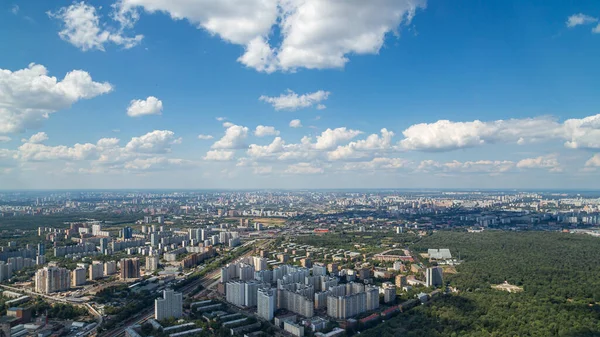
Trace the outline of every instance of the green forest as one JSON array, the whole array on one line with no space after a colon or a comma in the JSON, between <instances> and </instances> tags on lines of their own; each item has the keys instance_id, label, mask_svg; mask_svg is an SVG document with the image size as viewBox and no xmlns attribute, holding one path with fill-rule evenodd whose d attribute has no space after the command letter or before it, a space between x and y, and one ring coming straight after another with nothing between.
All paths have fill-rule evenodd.
<instances>
[{"instance_id":1,"label":"green forest","mask_svg":"<svg viewBox=\"0 0 600 337\"><path fill-rule=\"evenodd\" d=\"M361 336L371 337L398 336L594 336L600 336L600 239L584 235L547 232L501 232L489 231L481 233L449 232L435 232L417 242L411 247L418 252L424 252L429 248L449 248L454 256L460 255L463 263L457 266L457 274L444 275L446 282L458 289L458 293L444 295L431 302L399 315L376 327L363 332ZM512 293L492 289L491 286L505 281L524 287L524 292Z\"/></svg>"}]
</instances>

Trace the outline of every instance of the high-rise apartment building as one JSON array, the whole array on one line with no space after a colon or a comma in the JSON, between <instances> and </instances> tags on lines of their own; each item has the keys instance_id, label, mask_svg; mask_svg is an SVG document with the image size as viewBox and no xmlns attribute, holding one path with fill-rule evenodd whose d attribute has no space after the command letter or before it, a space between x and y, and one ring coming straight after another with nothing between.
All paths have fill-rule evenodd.
<instances>
[{"instance_id":1,"label":"high-rise apartment building","mask_svg":"<svg viewBox=\"0 0 600 337\"><path fill-rule=\"evenodd\" d=\"M314 276L326 276L327 274L327 268L325 265L319 264L314 264L312 268L313 277Z\"/></svg>"},{"instance_id":2,"label":"high-rise apartment building","mask_svg":"<svg viewBox=\"0 0 600 337\"><path fill-rule=\"evenodd\" d=\"M278 308L282 308L309 318L314 316L314 289L312 295L310 295L310 299L306 296L300 293L299 293L285 289L278 289L277 294L277 303Z\"/></svg>"},{"instance_id":3,"label":"high-rise apartment building","mask_svg":"<svg viewBox=\"0 0 600 337\"><path fill-rule=\"evenodd\" d=\"M158 268L159 261L159 257L157 256L147 256L145 266L146 272L153 272L157 270Z\"/></svg>"},{"instance_id":4,"label":"high-rise apartment building","mask_svg":"<svg viewBox=\"0 0 600 337\"><path fill-rule=\"evenodd\" d=\"M121 260L121 279L125 280L126 279L132 279L139 278L140 276L140 266L139 259L137 258L126 258Z\"/></svg>"},{"instance_id":5,"label":"high-rise apartment building","mask_svg":"<svg viewBox=\"0 0 600 337\"><path fill-rule=\"evenodd\" d=\"M46 256L44 255L39 255L37 256L36 257L36 262L35 260L36 265L44 265L46 262Z\"/></svg>"},{"instance_id":6,"label":"high-rise apartment building","mask_svg":"<svg viewBox=\"0 0 600 337\"><path fill-rule=\"evenodd\" d=\"M266 270L267 268L267 259L262 257L254 256L253 258L253 262L255 271L259 271Z\"/></svg>"},{"instance_id":7,"label":"high-rise apartment building","mask_svg":"<svg viewBox=\"0 0 600 337\"><path fill-rule=\"evenodd\" d=\"M101 278L104 277L104 265L102 262L98 261L93 261L91 265L89 267L89 279L92 280L96 280Z\"/></svg>"},{"instance_id":8,"label":"high-rise apartment building","mask_svg":"<svg viewBox=\"0 0 600 337\"><path fill-rule=\"evenodd\" d=\"M72 282L71 282L73 286L80 286L85 284L86 280L86 275L87 273L85 268L81 267L77 267L72 273Z\"/></svg>"},{"instance_id":9,"label":"high-rise apartment building","mask_svg":"<svg viewBox=\"0 0 600 337\"><path fill-rule=\"evenodd\" d=\"M202 229L198 228L189 228L188 231L189 239L192 240L197 240L195 241L203 240L202 237Z\"/></svg>"},{"instance_id":10,"label":"high-rise apartment building","mask_svg":"<svg viewBox=\"0 0 600 337\"><path fill-rule=\"evenodd\" d=\"M115 274L117 271L117 265L115 261L108 261L104 263L104 275L108 276L111 275Z\"/></svg>"},{"instance_id":11,"label":"high-rise apartment building","mask_svg":"<svg viewBox=\"0 0 600 337\"><path fill-rule=\"evenodd\" d=\"M155 319L160 321L165 319L172 318L180 318L182 315L183 298L182 293L178 293L173 291L173 290L163 290L163 298L159 298L155 300Z\"/></svg>"},{"instance_id":12,"label":"high-rise apartment building","mask_svg":"<svg viewBox=\"0 0 600 337\"><path fill-rule=\"evenodd\" d=\"M257 296L257 312L258 316L270 321L274 318L274 314L276 310L276 296L277 292L273 289L269 288L264 288L262 289L258 289Z\"/></svg>"},{"instance_id":13,"label":"high-rise apartment building","mask_svg":"<svg viewBox=\"0 0 600 337\"><path fill-rule=\"evenodd\" d=\"M384 282L382 285L381 292L383 293L384 297L384 302L387 303L391 303L395 301L396 297L396 286L390 282Z\"/></svg>"},{"instance_id":14,"label":"high-rise apartment building","mask_svg":"<svg viewBox=\"0 0 600 337\"><path fill-rule=\"evenodd\" d=\"M254 279L254 271L255 271L253 266L246 264L241 263L236 265L239 271L240 272L236 273L240 280L245 281Z\"/></svg>"},{"instance_id":15,"label":"high-rise apartment building","mask_svg":"<svg viewBox=\"0 0 600 337\"><path fill-rule=\"evenodd\" d=\"M158 246L160 242L160 237L159 233L153 232L152 234L151 232L150 239L151 245L154 247Z\"/></svg>"},{"instance_id":16,"label":"high-rise apartment building","mask_svg":"<svg viewBox=\"0 0 600 337\"><path fill-rule=\"evenodd\" d=\"M355 293L348 293L344 296L327 296L327 314L331 317L337 319L344 319L355 316L364 312L374 310L379 307L379 291L377 287L373 286L366 286L365 289ZM352 291L352 287L345 287L351 291Z\"/></svg>"},{"instance_id":17,"label":"high-rise apartment building","mask_svg":"<svg viewBox=\"0 0 600 337\"><path fill-rule=\"evenodd\" d=\"M395 277L395 283L396 287L401 288L407 285L407 277L404 275L400 274Z\"/></svg>"},{"instance_id":18,"label":"high-rise apartment building","mask_svg":"<svg viewBox=\"0 0 600 337\"><path fill-rule=\"evenodd\" d=\"M336 263L329 263L327 267L328 270L331 275L337 276L339 271L339 265Z\"/></svg>"},{"instance_id":19,"label":"high-rise apartment building","mask_svg":"<svg viewBox=\"0 0 600 337\"><path fill-rule=\"evenodd\" d=\"M4 262L5 261L0 261L0 282L6 281L12 277L12 264Z\"/></svg>"},{"instance_id":20,"label":"high-rise apartment building","mask_svg":"<svg viewBox=\"0 0 600 337\"><path fill-rule=\"evenodd\" d=\"M36 292L40 293L47 294L59 291L65 291L69 289L71 284L71 272L65 268L51 267L45 267L38 270L35 275L35 288Z\"/></svg>"},{"instance_id":21,"label":"high-rise apartment building","mask_svg":"<svg viewBox=\"0 0 600 337\"><path fill-rule=\"evenodd\" d=\"M369 285L365 286L365 291L367 295L366 300L366 310L369 311L374 310L379 308L379 291L378 287Z\"/></svg>"},{"instance_id":22,"label":"high-rise apartment building","mask_svg":"<svg viewBox=\"0 0 600 337\"><path fill-rule=\"evenodd\" d=\"M429 287L438 287L443 285L443 271L441 267L437 266L438 267L433 267L427 268L426 273L426 286Z\"/></svg>"},{"instance_id":23,"label":"high-rise apartment building","mask_svg":"<svg viewBox=\"0 0 600 337\"><path fill-rule=\"evenodd\" d=\"M37 247L38 253L38 255L45 255L46 252L45 245L44 243L39 243Z\"/></svg>"},{"instance_id":24,"label":"high-rise apartment building","mask_svg":"<svg viewBox=\"0 0 600 337\"><path fill-rule=\"evenodd\" d=\"M244 299L244 306L248 307L252 307L257 305L257 293L260 285L258 282L254 281L247 281L249 282L245 282Z\"/></svg>"},{"instance_id":25,"label":"high-rise apartment building","mask_svg":"<svg viewBox=\"0 0 600 337\"><path fill-rule=\"evenodd\" d=\"M102 228L102 224L98 223L92 225L92 235L94 236L109 237L110 235L111 234L107 231L103 231Z\"/></svg>"},{"instance_id":26,"label":"high-rise apartment building","mask_svg":"<svg viewBox=\"0 0 600 337\"><path fill-rule=\"evenodd\" d=\"M131 227L130 227L127 226L122 229L122 238L125 239L131 239L133 236L133 231Z\"/></svg>"},{"instance_id":27,"label":"high-rise apartment building","mask_svg":"<svg viewBox=\"0 0 600 337\"><path fill-rule=\"evenodd\" d=\"M101 254L106 254L107 252L108 246L108 242L109 244L108 238L101 238L99 244L100 242L100 250Z\"/></svg>"},{"instance_id":28,"label":"high-rise apartment building","mask_svg":"<svg viewBox=\"0 0 600 337\"><path fill-rule=\"evenodd\" d=\"M238 306L244 306L245 300L245 283L240 281L226 282L226 300L231 303Z\"/></svg>"}]
</instances>

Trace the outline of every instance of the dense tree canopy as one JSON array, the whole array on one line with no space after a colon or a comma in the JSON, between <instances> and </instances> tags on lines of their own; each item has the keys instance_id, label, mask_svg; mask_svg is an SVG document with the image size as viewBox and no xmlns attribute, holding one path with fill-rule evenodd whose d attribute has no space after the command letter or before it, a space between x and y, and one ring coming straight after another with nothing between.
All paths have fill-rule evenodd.
<instances>
[{"instance_id":1,"label":"dense tree canopy","mask_svg":"<svg viewBox=\"0 0 600 337\"><path fill-rule=\"evenodd\" d=\"M421 306L402 314L375 328L363 332L362 336L565 336L600 336L600 239L589 236L546 232L491 232L475 233L453 232L438 232L415 243L413 248L420 252L430 248L449 248L455 256L459 252L464 262L456 268L458 273L444 276L450 285L458 289L458 293L443 296L427 305ZM521 286L525 289L520 293L509 293L492 289L491 285L505 282Z\"/></svg>"}]
</instances>

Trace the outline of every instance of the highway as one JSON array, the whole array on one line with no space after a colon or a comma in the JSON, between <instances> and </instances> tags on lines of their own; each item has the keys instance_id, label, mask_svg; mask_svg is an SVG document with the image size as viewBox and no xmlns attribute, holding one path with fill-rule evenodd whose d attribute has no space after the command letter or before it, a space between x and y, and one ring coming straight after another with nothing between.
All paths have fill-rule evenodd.
<instances>
[{"instance_id":1,"label":"highway","mask_svg":"<svg viewBox=\"0 0 600 337\"><path fill-rule=\"evenodd\" d=\"M220 268L217 269L181 288L178 291L182 292L185 298L189 293L193 291L201 284L205 289L198 296L214 288L220 282ZM120 326L108 331L102 333L98 336L105 337L120 337L130 325L141 324L154 316L154 308L152 307L145 310L125 321ZM254 253L251 249L250 251L237 258L236 260L245 257L250 256ZM257 245L257 248L261 248L268 244L270 240L266 240ZM253 240L245 243L244 245L237 247L240 248L253 244L257 240ZM217 261L223 260L220 257Z\"/></svg>"}]
</instances>

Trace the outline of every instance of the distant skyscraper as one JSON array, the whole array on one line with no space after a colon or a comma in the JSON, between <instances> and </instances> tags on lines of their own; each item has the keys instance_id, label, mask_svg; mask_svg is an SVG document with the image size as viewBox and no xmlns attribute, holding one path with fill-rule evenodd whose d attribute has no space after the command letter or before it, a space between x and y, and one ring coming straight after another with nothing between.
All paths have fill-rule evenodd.
<instances>
[{"instance_id":1,"label":"distant skyscraper","mask_svg":"<svg viewBox=\"0 0 600 337\"><path fill-rule=\"evenodd\" d=\"M38 255L45 255L46 252L45 245L44 243L39 243L37 248L38 252Z\"/></svg>"},{"instance_id":2,"label":"distant skyscraper","mask_svg":"<svg viewBox=\"0 0 600 337\"><path fill-rule=\"evenodd\" d=\"M127 226L122 229L122 238L125 239L131 239L133 236L133 232L132 228Z\"/></svg>"},{"instance_id":3,"label":"distant skyscraper","mask_svg":"<svg viewBox=\"0 0 600 337\"><path fill-rule=\"evenodd\" d=\"M159 298L155 300L155 319L160 321L165 319L172 318L180 318L182 315L182 307L183 303L182 294L169 289L163 291L163 298Z\"/></svg>"},{"instance_id":4,"label":"distant skyscraper","mask_svg":"<svg viewBox=\"0 0 600 337\"><path fill-rule=\"evenodd\" d=\"M151 232L150 239L151 245L155 247L160 243L160 235L158 233L154 232L152 234Z\"/></svg>"},{"instance_id":5,"label":"distant skyscraper","mask_svg":"<svg viewBox=\"0 0 600 337\"><path fill-rule=\"evenodd\" d=\"M442 286L443 284L443 272L442 268L438 266L439 267L433 267L427 268L426 275L426 286L429 287L435 287Z\"/></svg>"},{"instance_id":6,"label":"distant skyscraper","mask_svg":"<svg viewBox=\"0 0 600 337\"><path fill-rule=\"evenodd\" d=\"M121 260L121 279L125 280L126 279L130 279L139 278L140 276L140 266L139 259L137 258L126 258Z\"/></svg>"},{"instance_id":7,"label":"distant skyscraper","mask_svg":"<svg viewBox=\"0 0 600 337\"><path fill-rule=\"evenodd\" d=\"M36 258L36 265L44 265L46 262L46 256L44 255L38 255Z\"/></svg>"},{"instance_id":8,"label":"distant skyscraper","mask_svg":"<svg viewBox=\"0 0 600 337\"><path fill-rule=\"evenodd\" d=\"M100 241L100 250L101 254L105 254L107 249L108 249L108 238L101 238Z\"/></svg>"},{"instance_id":9,"label":"distant skyscraper","mask_svg":"<svg viewBox=\"0 0 600 337\"><path fill-rule=\"evenodd\" d=\"M205 241L203 240L207 240L209 235L209 231L206 229L201 229L200 236L200 240Z\"/></svg>"},{"instance_id":10,"label":"distant skyscraper","mask_svg":"<svg viewBox=\"0 0 600 337\"><path fill-rule=\"evenodd\" d=\"M190 228L188 231L190 241L191 240L195 240L197 241L202 240L202 229L198 228Z\"/></svg>"}]
</instances>

